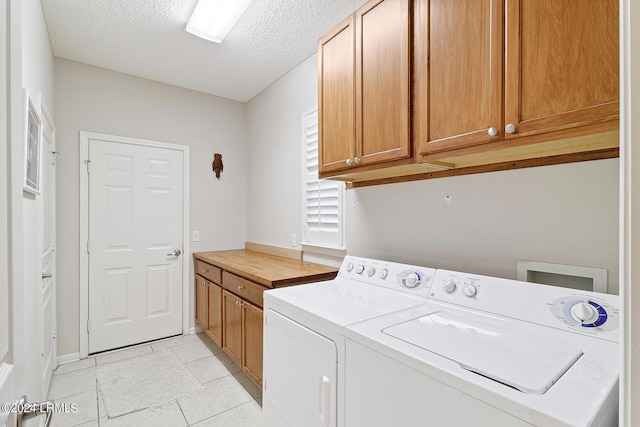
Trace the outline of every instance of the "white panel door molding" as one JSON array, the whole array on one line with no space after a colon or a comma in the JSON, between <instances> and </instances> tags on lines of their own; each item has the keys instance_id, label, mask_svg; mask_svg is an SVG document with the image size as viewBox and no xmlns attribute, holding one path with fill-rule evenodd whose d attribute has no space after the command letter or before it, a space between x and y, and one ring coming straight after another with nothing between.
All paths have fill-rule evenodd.
<instances>
[{"instance_id":1,"label":"white panel door molding","mask_svg":"<svg viewBox=\"0 0 640 427\"><path fill-rule=\"evenodd\" d=\"M81 204L81 252L86 255L86 286L81 284L81 322L86 311L87 324L80 324L81 340L81 356L178 334L188 331L188 274L189 270L188 223L188 148L184 146L105 135L81 133L82 179L81 193L84 197ZM81 280L85 273L81 270Z\"/></svg>"}]
</instances>

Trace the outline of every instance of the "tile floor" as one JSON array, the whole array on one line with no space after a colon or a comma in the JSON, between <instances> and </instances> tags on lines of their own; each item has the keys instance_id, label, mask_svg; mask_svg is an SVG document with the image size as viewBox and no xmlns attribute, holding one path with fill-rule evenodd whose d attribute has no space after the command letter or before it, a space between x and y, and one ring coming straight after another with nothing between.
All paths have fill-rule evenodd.
<instances>
[{"instance_id":1,"label":"tile floor","mask_svg":"<svg viewBox=\"0 0 640 427\"><path fill-rule=\"evenodd\" d=\"M135 347L103 354L76 362L60 365L54 372L48 398L53 399L58 403L77 404L77 413L55 413L51 425L55 427L83 426L88 427L146 427L180 427L184 426L205 427L215 426L258 427L262 425L261 390L214 344L204 334L193 334L159 341ZM107 417L96 382L96 368L101 365L164 350L171 350L203 386L202 390L155 407L113 418Z\"/></svg>"}]
</instances>

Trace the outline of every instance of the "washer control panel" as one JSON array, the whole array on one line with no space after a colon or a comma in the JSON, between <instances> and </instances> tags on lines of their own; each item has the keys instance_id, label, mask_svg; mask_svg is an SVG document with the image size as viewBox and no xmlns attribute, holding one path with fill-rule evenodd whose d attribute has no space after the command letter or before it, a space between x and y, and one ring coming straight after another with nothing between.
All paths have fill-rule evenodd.
<instances>
[{"instance_id":1,"label":"washer control panel","mask_svg":"<svg viewBox=\"0 0 640 427\"><path fill-rule=\"evenodd\" d=\"M438 270L428 297L432 300L440 301L511 318L579 333L585 335L591 335L611 341L618 342L619 314L619 296L518 281L444 270Z\"/></svg>"},{"instance_id":2,"label":"washer control panel","mask_svg":"<svg viewBox=\"0 0 640 427\"><path fill-rule=\"evenodd\" d=\"M435 275L435 269L424 267L358 257L348 256L343 261L338 276L355 280L369 284L375 285L423 296L427 296L432 282Z\"/></svg>"},{"instance_id":3,"label":"washer control panel","mask_svg":"<svg viewBox=\"0 0 640 427\"><path fill-rule=\"evenodd\" d=\"M581 329L587 331L615 331L618 327L619 308L613 306L607 301L595 295L572 295L556 299L550 306L551 313L560 321L566 324L568 327Z\"/></svg>"}]
</instances>

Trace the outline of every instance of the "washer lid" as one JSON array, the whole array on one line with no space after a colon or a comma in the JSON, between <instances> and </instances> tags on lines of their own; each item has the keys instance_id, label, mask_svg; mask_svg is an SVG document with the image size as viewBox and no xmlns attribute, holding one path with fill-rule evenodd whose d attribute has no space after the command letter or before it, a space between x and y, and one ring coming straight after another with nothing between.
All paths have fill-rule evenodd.
<instances>
[{"instance_id":1,"label":"washer lid","mask_svg":"<svg viewBox=\"0 0 640 427\"><path fill-rule=\"evenodd\" d=\"M516 329L514 321L476 313L454 312L440 311L384 329L383 333L395 337L456 362L463 368L512 387L529 394L543 394L584 354L580 349L564 344L543 339Z\"/></svg>"}]
</instances>

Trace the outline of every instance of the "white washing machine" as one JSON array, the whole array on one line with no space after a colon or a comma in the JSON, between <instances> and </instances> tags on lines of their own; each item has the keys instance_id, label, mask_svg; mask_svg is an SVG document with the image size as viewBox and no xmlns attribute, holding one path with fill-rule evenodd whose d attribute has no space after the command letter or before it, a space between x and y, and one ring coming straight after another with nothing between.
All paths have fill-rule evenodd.
<instances>
[{"instance_id":1,"label":"white washing machine","mask_svg":"<svg viewBox=\"0 0 640 427\"><path fill-rule=\"evenodd\" d=\"M495 427L544 426L618 426L619 331L619 297L615 296L448 271L437 270L426 304L347 327L346 402L346 425L350 427L399 426Z\"/></svg>"},{"instance_id":2,"label":"white washing machine","mask_svg":"<svg viewBox=\"0 0 640 427\"><path fill-rule=\"evenodd\" d=\"M264 292L264 330L263 419L265 427L281 427L344 426L345 326L381 315L423 304L435 273L433 269L375 260L346 256L335 280L271 290Z\"/></svg>"}]
</instances>

